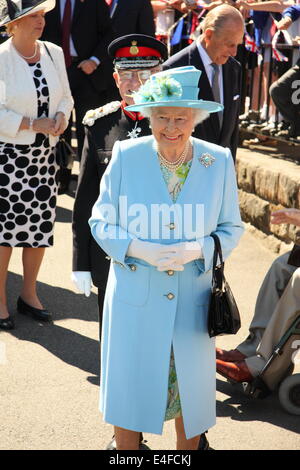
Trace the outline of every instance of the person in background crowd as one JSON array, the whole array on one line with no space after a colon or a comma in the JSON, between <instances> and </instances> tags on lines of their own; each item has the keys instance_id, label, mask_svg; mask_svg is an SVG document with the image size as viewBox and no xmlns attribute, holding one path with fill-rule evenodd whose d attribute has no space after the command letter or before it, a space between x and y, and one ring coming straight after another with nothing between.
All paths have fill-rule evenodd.
<instances>
[{"instance_id":1,"label":"person in background crowd","mask_svg":"<svg viewBox=\"0 0 300 470\"><path fill-rule=\"evenodd\" d=\"M296 90L299 88L300 72L300 57L295 65L291 68L275 82L274 82L270 88L270 93L275 104L285 120L289 123L289 129L280 131L280 135L295 138L300 135L300 105L299 92ZM300 17L300 5L295 5L284 10L282 14L282 19L275 24L279 30L285 30L290 27L293 22L297 21Z\"/></svg>"},{"instance_id":2,"label":"person in background crowd","mask_svg":"<svg viewBox=\"0 0 300 470\"><path fill-rule=\"evenodd\" d=\"M180 66L193 65L202 72L199 83L199 99L220 101L224 106L224 112L211 114L209 118L196 127L194 134L197 138L202 138L213 143L230 148L233 158L235 158L238 140L238 119L240 106L241 72L239 63L233 58L236 54L238 45L243 42L244 30L244 23L243 18L239 11L230 5L221 5L210 11L202 22L202 33L198 40L170 58L164 65L164 69L169 69Z\"/></svg>"},{"instance_id":3,"label":"person in background crowd","mask_svg":"<svg viewBox=\"0 0 300 470\"><path fill-rule=\"evenodd\" d=\"M128 111L140 112L149 117L153 136L116 142L111 160L101 180L99 197L94 206L89 222L93 236L103 249L112 259L105 297L101 357L100 407L105 421L114 424L117 450L135 450L139 448L140 431L161 434L164 420L174 419L177 437L177 450L196 450L203 439L205 431L215 423L216 406L215 395L215 343L207 331L207 314L214 244L211 233L215 232L219 235L224 254L226 258L237 244L243 230L239 212L235 172L230 150L190 137L196 122L206 118L208 113L221 111L220 103L198 100L199 71L191 65L153 74L134 96L135 105L127 107ZM201 223L196 214L198 205L205 206L205 215ZM164 214L154 213L162 205ZM125 196L127 205L120 206ZM183 212L190 207L189 216Z\"/></svg>"},{"instance_id":4,"label":"person in background crowd","mask_svg":"<svg viewBox=\"0 0 300 470\"><path fill-rule=\"evenodd\" d=\"M0 26L5 25L10 38L0 45L0 83L5 85L1 89L0 112L0 291L0 329L10 329L14 327L14 322L7 309L6 284L8 267L13 247L23 247L23 283L20 296L17 301L17 308L19 313L32 316L38 320L47 321L51 320L51 314L43 306L37 295L36 282L46 247L53 245L53 228L55 217L57 186L56 178L58 169L55 156L55 146L59 137L66 129L73 105L62 50L54 44L39 41L45 24L45 13L54 8L55 0L24 0L21 5L11 0L0 3Z\"/></svg>"},{"instance_id":5,"label":"person in background crowd","mask_svg":"<svg viewBox=\"0 0 300 470\"><path fill-rule=\"evenodd\" d=\"M132 34L114 40L110 45L108 51L114 62L115 71L113 77L119 90L122 101L115 101L107 104L103 107L88 111L84 119L86 134L83 150L81 165L73 212L73 267L72 280L79 291L89 297L92 282L98 289L99 324L101 341L102 315L104 297L110 262L107 256L91 235L88 223L94 205L99 195L99 188L102 176L111 158L112 149L116 140L132 139L151 134L148 120L139 113L125 111L125 107L133 103L133 95L151 74L161 70L161 64L167 57L167 51L164 44L149 36L137 34ZM115 441L113 438L106 449L111 450L115 448ZM141 434L140 443L140 448L146 448Z\"/></svg>"},{"instance_id":6,"label":"person in background crowd","mask_svg":"<svg viewBox=\"0 0 300 470\"><path fill-rule=\"evenodd\" d=\"M155 28L153 11L150 0L106 0L106 2L110 8L110 15L116 38L131 34L142 34L155 37Z\"/></svg>"},{"instance_id":7,"label":"person in background crowd","mask_svg":"<svg viewBox=\"0 0 300 470\"><path fill-rule=\"evenodd\" d=\"M57 0L55 8L46 16L46 24L42 38L63 47L70 86L74 100L76 119L76 132L79 160L81 155L84 137L84 130L82 124L82 120L86 112L90 109L103 104L109 101L112 90L111 84L112 64L107 54L107 47L114 37L113 29L108 7L105 0ZM62 193L68 190L71 177L71 170L65 169L61 171L59 192ZM71 144L71 131L72 123L71 121L65 136L66 140Z\"/></svg>"},{"instance_id":8,"label":"person in background crowd","mask_svg":"<svg viewBox=\"0 0 300 470\"><path fill-rule=\"evenodd\" d=\"M263 282L258 295L253 319L250 326L250 333L246 340L239 345L233 350L227 351L217 348L217 371L228 379L238 382L251 382L261 371L270 357L282 336L300 314L300 246L295 245L293 250L279 257L274 261ZM287 346L271 368L264 375L264 379L271 390L276 388L279 382L285 375L287 370L291 363L291 358L294 351L291 347ZM300 226L300 209L287 209L273 212L271 223L276 224L287 223Z\"/></svg>"},{"instance_id":9,"label":"person in background crowd","mask_svg":"<svg viewBox=\"0 0 300 470\"><path fill-rule=\"evenodd\" d=\"M281 14L287 6L292 3L291 0L272 0L264 2L247 2L243 0L239 0L235 3L243 12L247 12L251 17L254 23L254 33L256 46L260 49L263 45L263 66L262 75L260 75L260 67L255 67L254 73L251 102L251 109L239 119L244 122L242 126L246 128L247 120L251 130L259 129L263 134L270 135L276 135L276 115L274 103L271 99L268 107L267 103L269 91L268 89L270 77L273 82L278 74L278 64L281 64L279 68L285 67L285 62L279 62L274 60L272 64L272 73L270 76L271 58L273 54L271 43L276 31L276 20L281 19ZM258 66L261 62L261 54L258 57ZM261 90L259 84L262 79ZM273 66L277 64L276 70ZM252 119L252 124L249 123Z\"/></svg>"}]
</instances>

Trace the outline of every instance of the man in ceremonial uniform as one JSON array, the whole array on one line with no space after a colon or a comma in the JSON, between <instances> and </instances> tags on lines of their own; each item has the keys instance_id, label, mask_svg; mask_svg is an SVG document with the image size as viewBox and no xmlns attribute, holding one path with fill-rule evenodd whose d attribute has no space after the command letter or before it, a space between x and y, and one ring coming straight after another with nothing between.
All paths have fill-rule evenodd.
<instances>
[{"instance_id":1,"label":"man in ceremonial uniform","mask_svg":"<svg viewBox=\"0 0 300 470\"><path fill-rule=\"evenodd\" d=\"M109 260L91 235L88 220L91 214L92 208L98 197L101 178L110 160L113 146L116 141L143 136L152 134L149 128L148 119L144 118L139 113L127 112L124 107L133 103L132 95L152 74L161 70L161 64L167 57L167 51L164 44L150 36L136 34L132 34L113 40L108 49L109 55L113 58L115 69L113 76L120 93L121 101L114 101L96 109L87 112L83 121L85 125L85 139L82 155L80 172L73 213L73 271L72 278L79 291L89 297L92 282L98 289L98 299L100 320L101 324L103 302L109 267Z\"/></svg>"}]
</instances>

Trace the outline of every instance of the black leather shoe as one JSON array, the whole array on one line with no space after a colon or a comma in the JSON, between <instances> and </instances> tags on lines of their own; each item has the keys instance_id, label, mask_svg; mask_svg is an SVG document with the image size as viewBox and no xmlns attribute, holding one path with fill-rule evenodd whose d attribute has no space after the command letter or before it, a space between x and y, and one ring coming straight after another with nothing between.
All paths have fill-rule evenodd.
<instances>
[{"instance_id":1,"label":"black leather shoe","mask_svg":"<svg viewBox=\"0 0 300 470\"><path fill-rule=\"evenodd\" d=\"M52 315L45 309L38 309L29 305L20 297L19 297L17 301L17 309L20 314L28 315L31 316L37 320L46 322L50 322L52 319Z\"/></svg>"},{"instance_id":2,"label":"black leather shoe","mask_svg":"<svg viewBox=\"0 0 300 470\"><path fill-rule=\"evenodd\" d=\"M13 320L10 316L4 319L0 319L0 329L5 330L11 330L15 328L15 325Z\"/></svg>"},{"instance_id":3,"label":"black leather shoe","mask_svg":"<svg viewBox=\"0 0 300 470\"><path fill-rule=\"evenodd\" d=\"M204 433L200 435L200 438L198 448L197 450L214 450L209 445L209 443L206 437L205 433Z\"/></svg>"},{"instance_id":4,"label":"black leather shoe","mask_svg":"<svg viewBox=\"0 0 300 470\"><path fill-rule=\"evenodd\" d=\"M152 450L144 443L148 441L145 441L143 440L143 436L141 432L140 435L140 441L139 450ZM109 443L106 448L106 450L117 450L116 448L116 444L115 437L114 435L112 439Z\"/></svg>"}]
</instances>

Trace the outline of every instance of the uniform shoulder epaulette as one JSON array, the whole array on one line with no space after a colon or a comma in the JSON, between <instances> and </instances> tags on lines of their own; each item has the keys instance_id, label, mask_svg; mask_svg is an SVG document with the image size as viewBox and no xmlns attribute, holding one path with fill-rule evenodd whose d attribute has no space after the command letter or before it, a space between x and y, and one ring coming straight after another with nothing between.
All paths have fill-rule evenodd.
<instances>
[{"instance_id":1,"label":"uniform shoulder epaulette","mask_svg":"<svg viewBox=\"0 0 300 470\"><path fill-rule=\"evenodd\" d=\"M121 106L121 102L119 101L115 101L108 103L98 108L87 111L84 117L82 122L84 125L93 126L96 120L112 113L116 112Z\"/></svg>"}]
</instances>

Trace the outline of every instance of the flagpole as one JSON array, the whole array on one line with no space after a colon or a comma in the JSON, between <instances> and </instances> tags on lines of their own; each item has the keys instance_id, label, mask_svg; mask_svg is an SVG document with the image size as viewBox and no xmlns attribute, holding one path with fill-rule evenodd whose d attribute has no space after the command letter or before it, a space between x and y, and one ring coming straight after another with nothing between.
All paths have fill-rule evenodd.
<instances>
[{"instance_id":1,"label":"flagpole","mask_svg":"<svg viewBox=\"0 0 300 470\"><path fill-rule=\"evenodd\" d=\"M180 21L187 17L188 13L185 13L167 30L167 43L168 57L170 57L171 49L171 34L173 30L174 29L176 28Z\"/></svg>"}]
</instances>

